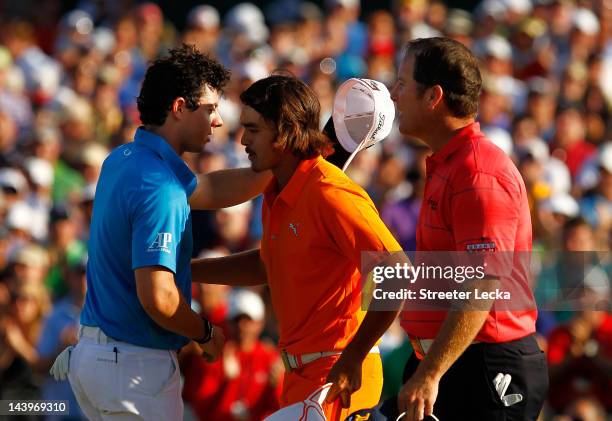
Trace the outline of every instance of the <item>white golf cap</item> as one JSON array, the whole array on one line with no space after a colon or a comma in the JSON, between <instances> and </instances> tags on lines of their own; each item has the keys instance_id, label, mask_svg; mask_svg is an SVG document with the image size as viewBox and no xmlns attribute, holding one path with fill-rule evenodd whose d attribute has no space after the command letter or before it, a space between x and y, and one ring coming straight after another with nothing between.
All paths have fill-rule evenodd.
<instances>
[{"instance_id":1,"label":"white golf cap","mask_svg":"<svg viewBox=\"0 0 612 421\"><path fill-rule=\"evenodd\" d=\"M54 178L54 170L52 165L50 162L40 158L28 158L25 162L25 167L33 183L39 186L45 187L49 187L53 184Z\"/></svg>"},{"instance_id":2,"label":"white golf cap","mask_svg":"<svg viewBox=\"0 0 612 421\"><path fill-rule=\"evenodd\" d=\"M327 421L323 411L322 405L331 387L332 383L328 383L320 387L311 394L308 398L304 400L280 409L267 417L262 421L278 421L297 420L320 421Z\"/></svg>"},{"instance_id":3,"label":"white golf cap","mask_svg":"<svg viewBox=\"0 0 612 421\"><path fill-rule=\"evenodd\" d=\"M608 141L602 145L598 157L598 164L606 170L607 172L612 173L612 141Z\"/></svg>"},{"instance_id":4,"label":"white golf cap","mask_svg":"<svg viewBox=\"0 0 612 421\"><path fill-rule=\"evenodd\" d=\"M264 319L265 311L264 305L262 299L257 293L244 289L240 289L232 292L229 298L228 314L228 318L231 319L241 315L245 315L256 321L260 321Z\"/></svg>"},{"instance_id":5,"label":"white golf cap","mask_svg":"<svg viewBox=\"0 0 612 421\"><path fill-rule=\"evenodd\" d=\"M512 56L512 46L506 39L498 35L490 35L490 36L476 43L474 47L476 54L482 57L490 56L502 60L511 60Z\"/></svg>"},{"instance_id":6,"label":"white golf cap","mask_svg":"<svg viewBox=\"0 0 612 421\"><path fill-rule=\"evenodd\" d=\"M31 229L34 212L30 206L26 203L21 201L13 204L13 205L9 210L6 216L5 223L8 229L12 229L24 231L30 233Z\"/></svg>"},{"instance_id":7,"label":"white golf cap","mask_svg":"<svg viewBox=\"0 0 612 421\"><path fill-rule=\"evenodd\" d=\"M588 35L594 35L598 34L600 30L600 26L599 21L597 17L591 10L584 8L580 8L575 10L574 14L572 19L574 28L575 28Z\"/></svg>"},{"instance_id":8,"label":"white golf cap","mask_svg":"<svg viewBox=\"0 0 612 421\"><path fill-rule=\"evenodd\" d=\"M492 126L483 129L484 134L489 140L503 151L507 155L511 155L514 147L511 135L504 129L497 127Z\"/></svg>"},{"instance_id":9,"label":"white golf cap","mask_svg":"<svg viewBox=\"0 0 612 421\"><path fill-rule=\"evenodd\" d=\"M190 27L202 29L214 29L220 27L220 18L219 13L215 7L208 5L200 5L193 8L189 13L187 19L188 24Z\"/></svg>"},{"instance_id":10,"label":"white golf cap","mask_svg":"<svg viewBox=\"0 0 612 421\"><path fill-rule=\"evenodd\" d=\"M579 206L575 199L567 193L558 193L541 203L541 208L553 213L557 214L564 215L571 218L578 216L580 211Z\"/></svg>"},{"instance_id":11,"label":"white golf cap","mask_svg":"<svg viewBox=\"0 0 612 421\"><path fill-rule=\"evenodd\" d=\"M27 181L25 177L22 172L14 168L8 168L8 167L0 170L0 187L6 188L10 188L18 192L23 192L28 186Z\"/></svg>"},{"instance_id":12,"label":"white golf cap","mask_svg":"<svg viewBox=\"0 0 612 421\"><path fill-rule=\"evenodd\" d=\"M339 142L346 151L353 153L346 162L343 169L346 168L356 153L371 146L387 137L391 131L395 113L395 106L385 85L375 80L367 79L351 78L340 86L334 98L333 119L336 135Z\"/></svg>"}]
</instances>

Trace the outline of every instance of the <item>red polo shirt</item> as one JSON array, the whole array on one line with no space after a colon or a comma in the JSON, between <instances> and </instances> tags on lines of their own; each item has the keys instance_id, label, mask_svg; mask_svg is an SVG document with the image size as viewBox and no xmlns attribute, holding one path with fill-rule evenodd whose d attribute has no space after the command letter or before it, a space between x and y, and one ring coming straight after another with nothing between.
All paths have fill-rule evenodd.
<instances>
[{"instance_id":1,"label":"red polo shirt","mask_svg":"<svg viewBox=\"0 0 612 421\"><path fill-rule=\"evenodd\" d=\"M466 252L476 250L514 259L498 276L504 289L509 289L533 301L533 297L528 280L529 268L526 256L532 247L532 228L526 190L520 173L507 155L483 136L478 123L472 123L462 129L441 149L426 160L427 177L417 232L417 250L426 252L443 251L457 251ZM535 331L536 309L524 303L499 312L492 309L476 339L485 342L503 342L521 338ZM446 316L443 311L410 311L409 301L402 315L402 325L408 334L421 338L435 338ZM423 279L423 287L428 287Z\"/></svg>"}]
</instances>

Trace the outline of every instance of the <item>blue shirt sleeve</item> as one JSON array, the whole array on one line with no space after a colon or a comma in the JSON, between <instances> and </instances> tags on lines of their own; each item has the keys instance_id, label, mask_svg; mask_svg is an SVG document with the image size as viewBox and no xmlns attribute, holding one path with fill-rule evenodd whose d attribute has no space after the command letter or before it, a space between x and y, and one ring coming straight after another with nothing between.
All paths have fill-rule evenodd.
<instances>
[{"instance_id":1,"label":"blue shirt sleeve","mask_svg":"<svg viewBox=\"0 0 612 421\"><path fill-rule=\"evenodd\" d=\"M177 259L181 240L189 214L189 209L185 192L177 183L169 180L157 180L157 182L144 182L138 192L138 199L132 203L132 269L150 266L163 266L176 273Z\"/></svg>"}]
</instances>

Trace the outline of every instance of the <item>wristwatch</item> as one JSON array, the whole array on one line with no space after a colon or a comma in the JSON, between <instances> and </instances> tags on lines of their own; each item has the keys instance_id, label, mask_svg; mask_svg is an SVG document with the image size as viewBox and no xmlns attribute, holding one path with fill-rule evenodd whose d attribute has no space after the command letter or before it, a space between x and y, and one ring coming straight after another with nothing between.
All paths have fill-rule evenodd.
<instances>
[{"instance_id":1,"label":"wristwatch","mask_svg":"<svg viewBox=\"0 0 612 421\"><path fill-rule=\"evenodd\" d=\"M204 330L205 332L202 338L193 338L194 341L200 344L205 344L212 340L213 336L213 326L210 322L210 321L203 317L202 318L202 319L204 323Z\"/></svg>"}]
</instances>

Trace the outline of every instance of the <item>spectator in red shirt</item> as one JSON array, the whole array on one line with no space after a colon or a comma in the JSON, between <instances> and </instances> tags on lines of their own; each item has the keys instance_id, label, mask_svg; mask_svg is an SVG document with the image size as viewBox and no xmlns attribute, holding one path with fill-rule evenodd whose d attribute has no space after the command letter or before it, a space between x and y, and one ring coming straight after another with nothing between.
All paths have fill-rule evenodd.
<instances>
[{"instance_id":1,"label":"spectator in red shirt","mask_svg":"<svg viewBox=\"0 0 612 421\"><path fill-rule=\"evenodd\" d=\"M557 410L561 410L570 402L578 398L592 396L596 397L607 410L612 412L612 395L609 391L612 387L612 316L609 312L592 310L579 311L573 319L552 331L548 340L548 361L550 369L551 388L549 398L551 406ZM602 305L609 305L609 288L588 278L588 273L585 287L582 291L581 308L598 308Z\"/></svg>"},{"instance_id":2,"label":"spectator in red shirt","mask_svg":"<svg viewBox=\"0 0 612 421\"><path fill-rule=\"evenodd\" d=\"M210 364L196 354L189 355L183 362L182 372L186 374L183 395L184 400L189 403L199 419L209 421L259 421L279 408L278 399L280 395L280 379L282 375L282 365L278 354L273 345L269 345L259 340L263 327L264 315L264 305L258 294L248 290L237 290L230 296L228 315L231 339L225 345L221 359L214 363Z\"/></svg>"}]
</instances>

